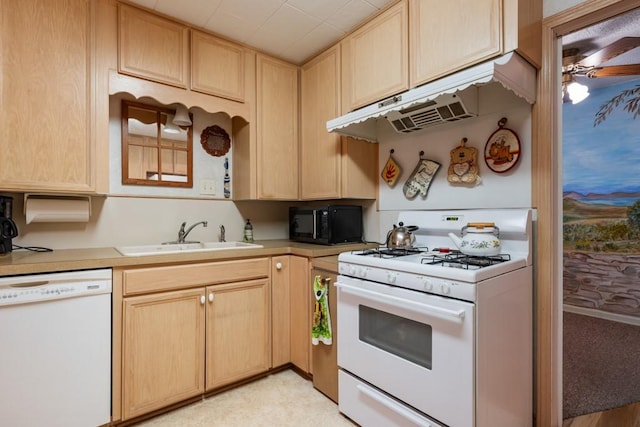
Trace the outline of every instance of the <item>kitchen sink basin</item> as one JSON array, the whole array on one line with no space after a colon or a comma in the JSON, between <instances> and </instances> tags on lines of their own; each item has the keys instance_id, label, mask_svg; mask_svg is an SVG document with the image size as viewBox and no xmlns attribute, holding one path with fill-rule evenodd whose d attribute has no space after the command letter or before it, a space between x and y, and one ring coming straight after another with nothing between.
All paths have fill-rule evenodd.
<instances>
[{"instance_id":1,"label":"kitchen sink basin","mask_svg":"<svg viewBox=\"0 0 640 427\"><path fill-rule=\"evenodd\" d=\"M165 254L184 253L203 252L207 251L228 250L259 248L263 247L262 245L242 242L229 241L231 242L211 242L175 243L151 245L131 246L124 246L114 248L124 256L140 256Z\"/></svg>"}]
</instances>

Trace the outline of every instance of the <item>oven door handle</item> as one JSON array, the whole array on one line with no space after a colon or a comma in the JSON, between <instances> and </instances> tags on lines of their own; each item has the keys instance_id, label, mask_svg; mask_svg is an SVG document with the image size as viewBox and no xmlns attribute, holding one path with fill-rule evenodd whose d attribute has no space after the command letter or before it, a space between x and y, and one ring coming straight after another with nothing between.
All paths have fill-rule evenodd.
<instances>
[{"instance_id":1,"label":"oven door handle","mask_svg":"<svg viewBox=\"0 0 640 427\"><path fill-rule=\"evenodd\" d=\"M344 292L353 296L365 298L386 305L390 305L390 302L395 303L393 306L422 315L427 314L431 314L449 320L460 322L465 318L465 309L456 310L452 310L428 304L421 303L394 296L385 294L383 295L373 291L358 288L339 282L335 284Z\"/></svg>"},{"instance_id":2,"label":"oven door handle","mask_svg":"<svg viewBox=\"0 0 640 427\"><path fill-rule=\"evenodd\" d=\"M385 396L376 393L370 390L361 384L356 385L358 391L404 418L409 420L417 426L429 427L433 427L432 424L418 417L411 413L405 408Z\"/></svg>"}]
</instances>

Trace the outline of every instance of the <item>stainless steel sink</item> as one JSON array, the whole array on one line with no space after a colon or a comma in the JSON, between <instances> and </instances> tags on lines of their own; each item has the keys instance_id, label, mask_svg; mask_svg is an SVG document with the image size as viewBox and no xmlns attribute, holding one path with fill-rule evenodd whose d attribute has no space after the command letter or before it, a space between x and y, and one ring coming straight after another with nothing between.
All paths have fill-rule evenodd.
<instances>
[{"instance_id":1,"label":"stainless steel sink","mask_svg":"<svg viewBox=\"0 0 640 427\"><path fill-rule=\"evenodd\" d=\"M179 253L187 253L211 251L224 250L230 250L260 248L264 246L263 245L241 242L232 241L230 242L220 242L176 243L151 245L131 246L123 246L114 248L124 256L140 256L166 254Z\"/></svg>"}]
</instances>

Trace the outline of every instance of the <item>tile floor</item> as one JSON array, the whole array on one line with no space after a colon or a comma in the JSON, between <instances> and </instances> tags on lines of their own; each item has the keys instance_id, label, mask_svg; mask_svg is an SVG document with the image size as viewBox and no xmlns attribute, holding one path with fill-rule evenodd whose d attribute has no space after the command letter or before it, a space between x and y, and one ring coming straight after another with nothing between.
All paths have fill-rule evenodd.
<instances>
[{"instance_id":1,"label":"tile floor","mask_svg":"<svg viewBox=\"0 0 640 427\"><path fill-rule=\"evenodd\" d=\"M337 405L312 387L311 381L306 380L291 370L287 370L269 376L246 385L239 387L146 421L136 425L147 427L208 427L213 426L236 427L287 426L308 427L355 427L353 423L339 413Z\"/></svg>"}]
</instances>

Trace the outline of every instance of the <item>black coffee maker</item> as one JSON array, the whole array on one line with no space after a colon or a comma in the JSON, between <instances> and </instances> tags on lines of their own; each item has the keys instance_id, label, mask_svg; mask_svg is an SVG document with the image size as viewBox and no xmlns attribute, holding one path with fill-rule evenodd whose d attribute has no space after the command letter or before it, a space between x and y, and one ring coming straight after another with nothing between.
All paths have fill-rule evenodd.
<instances>
[{"instance_id":1,"label":"black coffee maker","mask_svg":"<svg viewBox=\"0 0 640 427\"><path fill-rule=\"evenodd\" d=\"M12 239L18 236L18 230L16 225L12 218L13 198L8 196L0 196L0 254L11 253L13 246Z\"/></svg>"}]
</instances>

